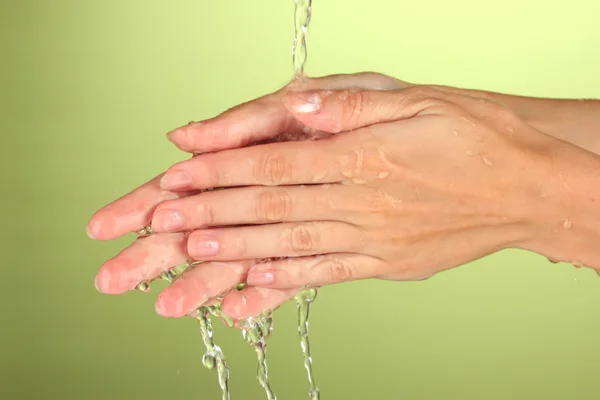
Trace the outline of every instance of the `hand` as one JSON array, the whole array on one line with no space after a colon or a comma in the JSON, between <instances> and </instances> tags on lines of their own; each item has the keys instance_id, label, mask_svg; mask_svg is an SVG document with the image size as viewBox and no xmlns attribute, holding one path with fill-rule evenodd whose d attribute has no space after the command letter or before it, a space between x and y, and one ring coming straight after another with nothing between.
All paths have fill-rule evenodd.
<instances>
[{"instance_id":1,"label":"hand","mask_svg":"<svg viewBox=\"0 0 600 400\"><path fill-rule=\"evenodd\" d=\"M598 187L598 156L549 136L524 123L515 113L491 101L438 88L411 87L387 92L354 90L289 93L282 99L294 119L317 132L344 133L314 142L269 144L202 155L170 167L162 181L163 188L172 191L225 187L229 189L164 202L157 207L151 226L158 232L192 231L186 246L193 259L224 261L280 257L288 259L252 266L246 280L250 286L284 290L304 286L317 286L358 279L375 278L399 280L418 280L507 248L529 249L559 260L575 262L600 268L595 242L598 238L597 215L591 212L600 197L588 187ZM189 129L209 129L202 126L175 132L173 138L181 148L206 150ZM180 298L163 298L166 309L172 309L167 302L186 302L187 292L179 291ZM207 276L204 285L217 278ZM236 136L230 130L224 137Z\"/></svg>"},{"instance_id":2,"label":"hand","mask_svg":"<svg viewBox=\"0 0 600 400\"><path fill-rule=\"evenodd\" d=\"M256 141L297 140L308 136L314 137L320 133L305 130L305 126L294 120L281 101L285 93L285 88L275 93L234 108L211 120L187 125L170 133L179 147L191 153L223 150L251 144ZM120 294L133 289L142 281L152 281L169 268L185 263L189 260L186 248L187 233L163 234L159 233L136 241L122 252L104 264L96 277L95 286L99 291L109 294ZM208 263L188 271L170 287L163 292L157 303L159 313L170 316L182 316L203 304L209 299L229 290L245 280L248 268L255 263L253 259L237 262ZM112 240L150 225L154 209L164 201L188 197L200 192L173 192L164 190L159 186L162 174L98 211L88 223L88 236L98 240ZM297 290L276 290L250 287L240 292L233 292L225 298L226 310L231 317L238 318L259 314L265 309L273 309L294 296ZM389 90L407 86L404 82L378 74L365 73L352 75L337 75L305 81L294 81L287 87L314 89L367 88L381 90Z\"/></svg>"}]
</instances>

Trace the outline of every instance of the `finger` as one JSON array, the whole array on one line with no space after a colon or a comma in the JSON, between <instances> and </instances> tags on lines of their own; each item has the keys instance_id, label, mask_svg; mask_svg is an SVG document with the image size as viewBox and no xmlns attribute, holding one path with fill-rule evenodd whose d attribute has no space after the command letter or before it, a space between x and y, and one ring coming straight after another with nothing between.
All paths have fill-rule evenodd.
<instances>
[{"instance_id":1,"label":"finger","mask_svg":"<svg viewBox=\"0 0 600 400\"><path fill-rule=\"evenodd\" d=\"M248 268L253 264L250 260L240 262L210 262L202 264L184 272L179 279L175 280L172 285L162 291L158 297L155 308L158 314L167 317L179 318L189 314L210 300L228 292L245 279Z\"/></svg>"},{"instance_id":2,"label":"finger","mask_svg":"<svg viewBox=\"0 0 600 400\"><path fill-rule=\"evenodd\" d=\"M186 252L186 235L181 233L153 235L136 241L116 256L104 263L97 274L95 280L95 286L98 291L107 294L121 294L133 289L141 282L153 280L163 272L173 267L186 263L189 257Z\"/></svg>"},{"instance_id":3,"label":"finger","mask_svg":"<svg viewBox=\"0 0 600 400\"><path fill-rule=\"evenodd\" d=\"M211 191L188 197L164 202L157 206L154 212L151 227L155 233L181 231L189 231L200 228L222 226L268 224L280 222L325 221L345 221L349 211L356 211L356 200L352 205L348 205L348 196L356 195L356 191L353 187L340 185L312 185L304 187L298 186L236 188L217 191Z\"/></svg>"},{"instance_id":4,"label":"finger","mask_svg":"<svg viewBox=\"0 0 600 400\"><path fill-rule=\"evenodd\" d=\"M218 153L204 154L174 165L166 173L160 183L163 190L176 191L256 185L273 186L298 184L335 183L344 180L342 168L345 146L336 138L328 140L296 142L291 147L289 143L275 143L225 151Z\"/></svg>"},{"instance_id":5,"label":"finger","mask_svg":"<svg viewBox=\"0 0 600 400\"><path fill-rule=\"evenodd\" d=\"M204 121L191 123L173 130L167 134L168 139L183 151L194 153L212 152L241 147L273 138L286 131L301 129L296 123L282 102L283 90L276 92L230 109L218 116ZM302 90L314 90L319 89L336 90L351 87L355 88L379 90L389 90L407 87L407 83L377 73L361 73L359 74L344 74L294 81L288 86Z\"/></svg>"},{"instance_id":6,"label":"finger","mask_svg":"<svg viewBox=\"0 0 600 400\"><path fill-rule=\"evenodd\" d=\"M286 302L293 298L301 289L296 288L285 290L272 289L257 287L247 287L240 291L233 291L226 295L223 301L222 305L224 313L234 319L241 319L256 316L268 311L272 311L276 309Z\"/></svg>"},{"instance_id":7,"label":"finger","mask_svg":"<svg viewBox=\"0 0 600 400\"><path fill-rule=\"evenodd\" d=\"M193 122L173 130L167 134L167 138L180 149L187 152L196 153L212 152L232 148L242 147L254 142L262 141L275 136L291 127L292 120L287 110L281 102L281 94L272 94L235 107L214 118L199 122Z\"/></svg>"},{"instance_id":8,"label":"finger","mask_svg":"<svg viewBox=\"0 0 600 400\"><path fill-rule=\"evenodd\" d=\"M379 123L391 122L400 119L406 119L419 115L424 115L433 107L444 101L438 96L441 92L433 88L416 86L403 89L390 91L356 90L288 92L282 101L295 118L310 128L332 133L336 133L353 130Z\"/></svg>"},{"instance_id":9,"label":"finger","mask_svg":"<svg viewBox=\"0 0 600 400\"><path fill-rule=\"evenodd\" d=\"M134 232L150 224L153 209L158 204L166 200L176 199L189 194L183 192L177 193L165 191L160 188L161 174L153 179L126 195L113 202L96 212L89 222L87 228L88 236L93 239L100 240L112 240L131 232Z\"/></svg>"},{"instance_id":10,"label":"finger","mask_svg":"<svg viewBox=\"0 0 600 400\"><path fill-rule=\"evenodd\" d=\"M362 232L355 226L340 222L312 222L308 223L287 223L257 226L248 226L232 228L219 228L193 231L188 238L188 253L194 260L237 260L256 259L276 257L289 257L330 253L335 252L349 252L360 251L362 244Z\"/></svg>"},{"instance_id":11,"label":"finger","mask_svg":"<svg viewBox=\"0 0 600 400\"><path fill-rule=\"evenodd\" d=\"M307 286L313 287L362 279L372 278L389 272L389 268L385 262L373 257L357 254L330 254L308 257L291 258L283 260L269 262L253 266L248 273L247 280L248 285L272 289L279 289L283 290Z\"/></svg>"}]
</instances>

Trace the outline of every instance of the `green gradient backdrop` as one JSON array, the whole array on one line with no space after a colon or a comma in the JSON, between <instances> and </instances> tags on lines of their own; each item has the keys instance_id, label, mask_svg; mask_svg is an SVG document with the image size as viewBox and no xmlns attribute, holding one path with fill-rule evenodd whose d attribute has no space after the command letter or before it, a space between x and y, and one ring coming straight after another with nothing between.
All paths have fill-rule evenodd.
<instances>
[{"instance_id":1,"label":"green gradient backdrop","mask_svg":"<svg viewBox=\"0 0 600 400\"><path fill-rule=\"evenodd\" d=\"M135 0L4 0L0 2L2 126L2 241L0 392L1 399L179 399L218 399L216 376L201 367L202 344L193 320L165 320L154 314L155 292L111 297L96 293L91 282L98 267L130 241L131 237L112 243L95 243L86 238L84 228L93 211L184 157L165 140L164 132L189 120L207 118L235 104L277 89L291 77L292 0L147 1ZM311 320L316 377L325 399L600 399L597 377L600 366L600 280L593 272L550 263L535 255L512 251L496 255L420 283L360 282L322 289ZM596 0L547 1L537 0L371 1L316 0L309 40L308 75L375 70L411 81L463 86L528 95L563 97L600 97L600 3ZM306 399L307 386L295 330L295 310L290 304L277 312L269 356L272 385L282 400ZM216 335L231 363L233 399L263 399L255 377L255 359L238 332L219 328Z\"/></svg>"}]
</instances>

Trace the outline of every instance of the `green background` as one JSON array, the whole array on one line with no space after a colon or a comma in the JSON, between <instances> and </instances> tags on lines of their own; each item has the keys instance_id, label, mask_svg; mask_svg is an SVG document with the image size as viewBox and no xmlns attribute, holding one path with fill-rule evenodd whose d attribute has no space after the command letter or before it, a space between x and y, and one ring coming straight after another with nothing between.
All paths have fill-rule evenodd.
<instances>
[{"instance_id":1,"label":"green background","mask_svg":"<svg viewBox=\"0 0 600 400\"><path fill-rule=\"evenodd\" d=\"M218 399L217 376L201 367L202 344L195 321L164 319L155 314L153 304L157 291L112 297L97 294L92 281L99 266L131 241L131 237L109 243L92 242L85 235L85 224L94 211L185 157L164 139L164 132L189 121L209 117L236 104L277 89L291 78L292 0L145 1L137 0L0 0L2 176L1 284L0 399ZM419 283L357 282L322 289L310 319L316 378L325 399L600 399L600 280L593 271L551 264L541 256L509 250ZM374 70L414 82L452 85L536 96L567 97L600 97L600 3L596 0L547 1L537 0L371 1L316 0L309 38L308 75ZM307 387L295 325L295 309L291 303L276 312L274 335L270 343L269 364L273 387L281 400L307 399ZM216 337L230 360L233 400L264 398L255 377L256 359L238 331L218 327Z\"/></svg>"}]
</instances>

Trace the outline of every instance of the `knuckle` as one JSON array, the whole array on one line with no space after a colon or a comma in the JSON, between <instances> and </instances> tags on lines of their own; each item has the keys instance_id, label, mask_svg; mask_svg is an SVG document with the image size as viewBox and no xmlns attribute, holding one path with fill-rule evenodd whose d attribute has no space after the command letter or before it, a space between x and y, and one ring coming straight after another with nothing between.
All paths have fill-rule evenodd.
<instances>
[{"instance_id":1,"label":"knuckle","mask_svg":"<svg viewBox=\"0 0 600 400\"><path fill-rule=\"evenodd\" d=\"M269 154L261 157L256 164L254 172L254 178L257 183L272 186L277 186L291 181L291 166L283 156L275 153L276 154Z\"/></svg>"},{"instance_id":2,"label":"knuckle","mask_svg":"<svg viewBox=\"0 0 600 400\"><path fill-rule=\"evenodd\" d=\"M404 89L406 94L414 101L421 101L435 97L439 94L438 90L430 86L424 85L417 85Z\"/></svg>"},{"instance_id":3,"label":"knuckle","mask_svg":"<svg viewBox=\"0 0 600 400\"><path fill-rule=\"evenodd\" d=\"M320 246L320 239L318 233L313 228L306 224L299 224L291 228L289 232L289 246L293 253L298 254L309 254L317 250Z\"/></svg>"},{"instance_id":4,"label":"knuckle","mask_svg":"<svg viewBox=\"0 0 600 400\"><path fill-rule=\"evenodd\" d=\"M242 237L238 237L222 245L223 249L225 253L229 253L241 259L248 259L249 254L250 252L248 248L248 244L246 240Z\"/></svg>"},{"instance_id":5,"label":"knuckle","mask_svg":"<svg viewBox=\"0 0 600 400\"><path fill-rule=\"evenodd\" d=\"M292 206L291 199L287 192L265 191L259 194L256 201L255 212L257 219L260 221L272 222L285 220L290 215Z\"/></svg>"},{"instance_id":6,"label":"knuckle","mask_svg":"<svg viewBox=\"0 0 600 400\"><path fill-rule=\"evenodd\" d=\"M345 90L340 93L340 98L345 101L345 106L343 109L343 120L351 125L355 125L360 120L362 116L366 106L365 102L366 100L365 96L363 92L358 90Z\"/></svg>"},{"instance_id":7,"label":"knuckle","mask_svg":"<svg viewBox=\"0 0 600 400\"><path fill-rule=\"evenodd\" d=\"M354 279L354 270L352 266L347 262L337 257L333 257L327 260L327 264L328 278L330 282L345 282L350 281Z\"/></svg>"},{"instance_id":8,"label":"knuckle","mask_svg":"<svg viewBox=\"0 0 600 400\"><path fill-rule=\"evenodd\" d=\"M501 104L493 102L489 102L488 105L490 111L498 121L508 124L517 124L520 120L516 113L512 111L512 110Z\"/></svg>"},{"instance_id":9,"label":"knuckle","mask_svg":"<svg viewBox=\"0 0 600 400\"><path fill-rule=\"evenodd\" d=\"M452 106L452 102L448 99L446 94L431 86L419 85L404 89L407 95L404 101L408 104L399 104L399 106L419 105L419 108L424 109L446 110Z\"/></svg>"},{"instance_id":10,"label":"knuckle","mask_svg":"<svg viewBox=\"0 0 600 400\"><path fill-rule=\"evenodd\" d=\"M214 226L215 222L215 218L214 211L212 205L205 203L201 203L197 205L195 214L201 216L201 226Z\"/></svg>"},{"instance_id":11,"label":"knuckle","mask_svg":"<svg viewBox=\"0 0 600 400\"><path fill-rule=\"evenodd\" d=\"M192 158L196 172L193 174L198 174L198 182L202 182L202 188L217 188L223 186L225 182L222 181L222 176L221 169L211 166L212 155L206 155Z\"/></svg>"}]
</instances>

